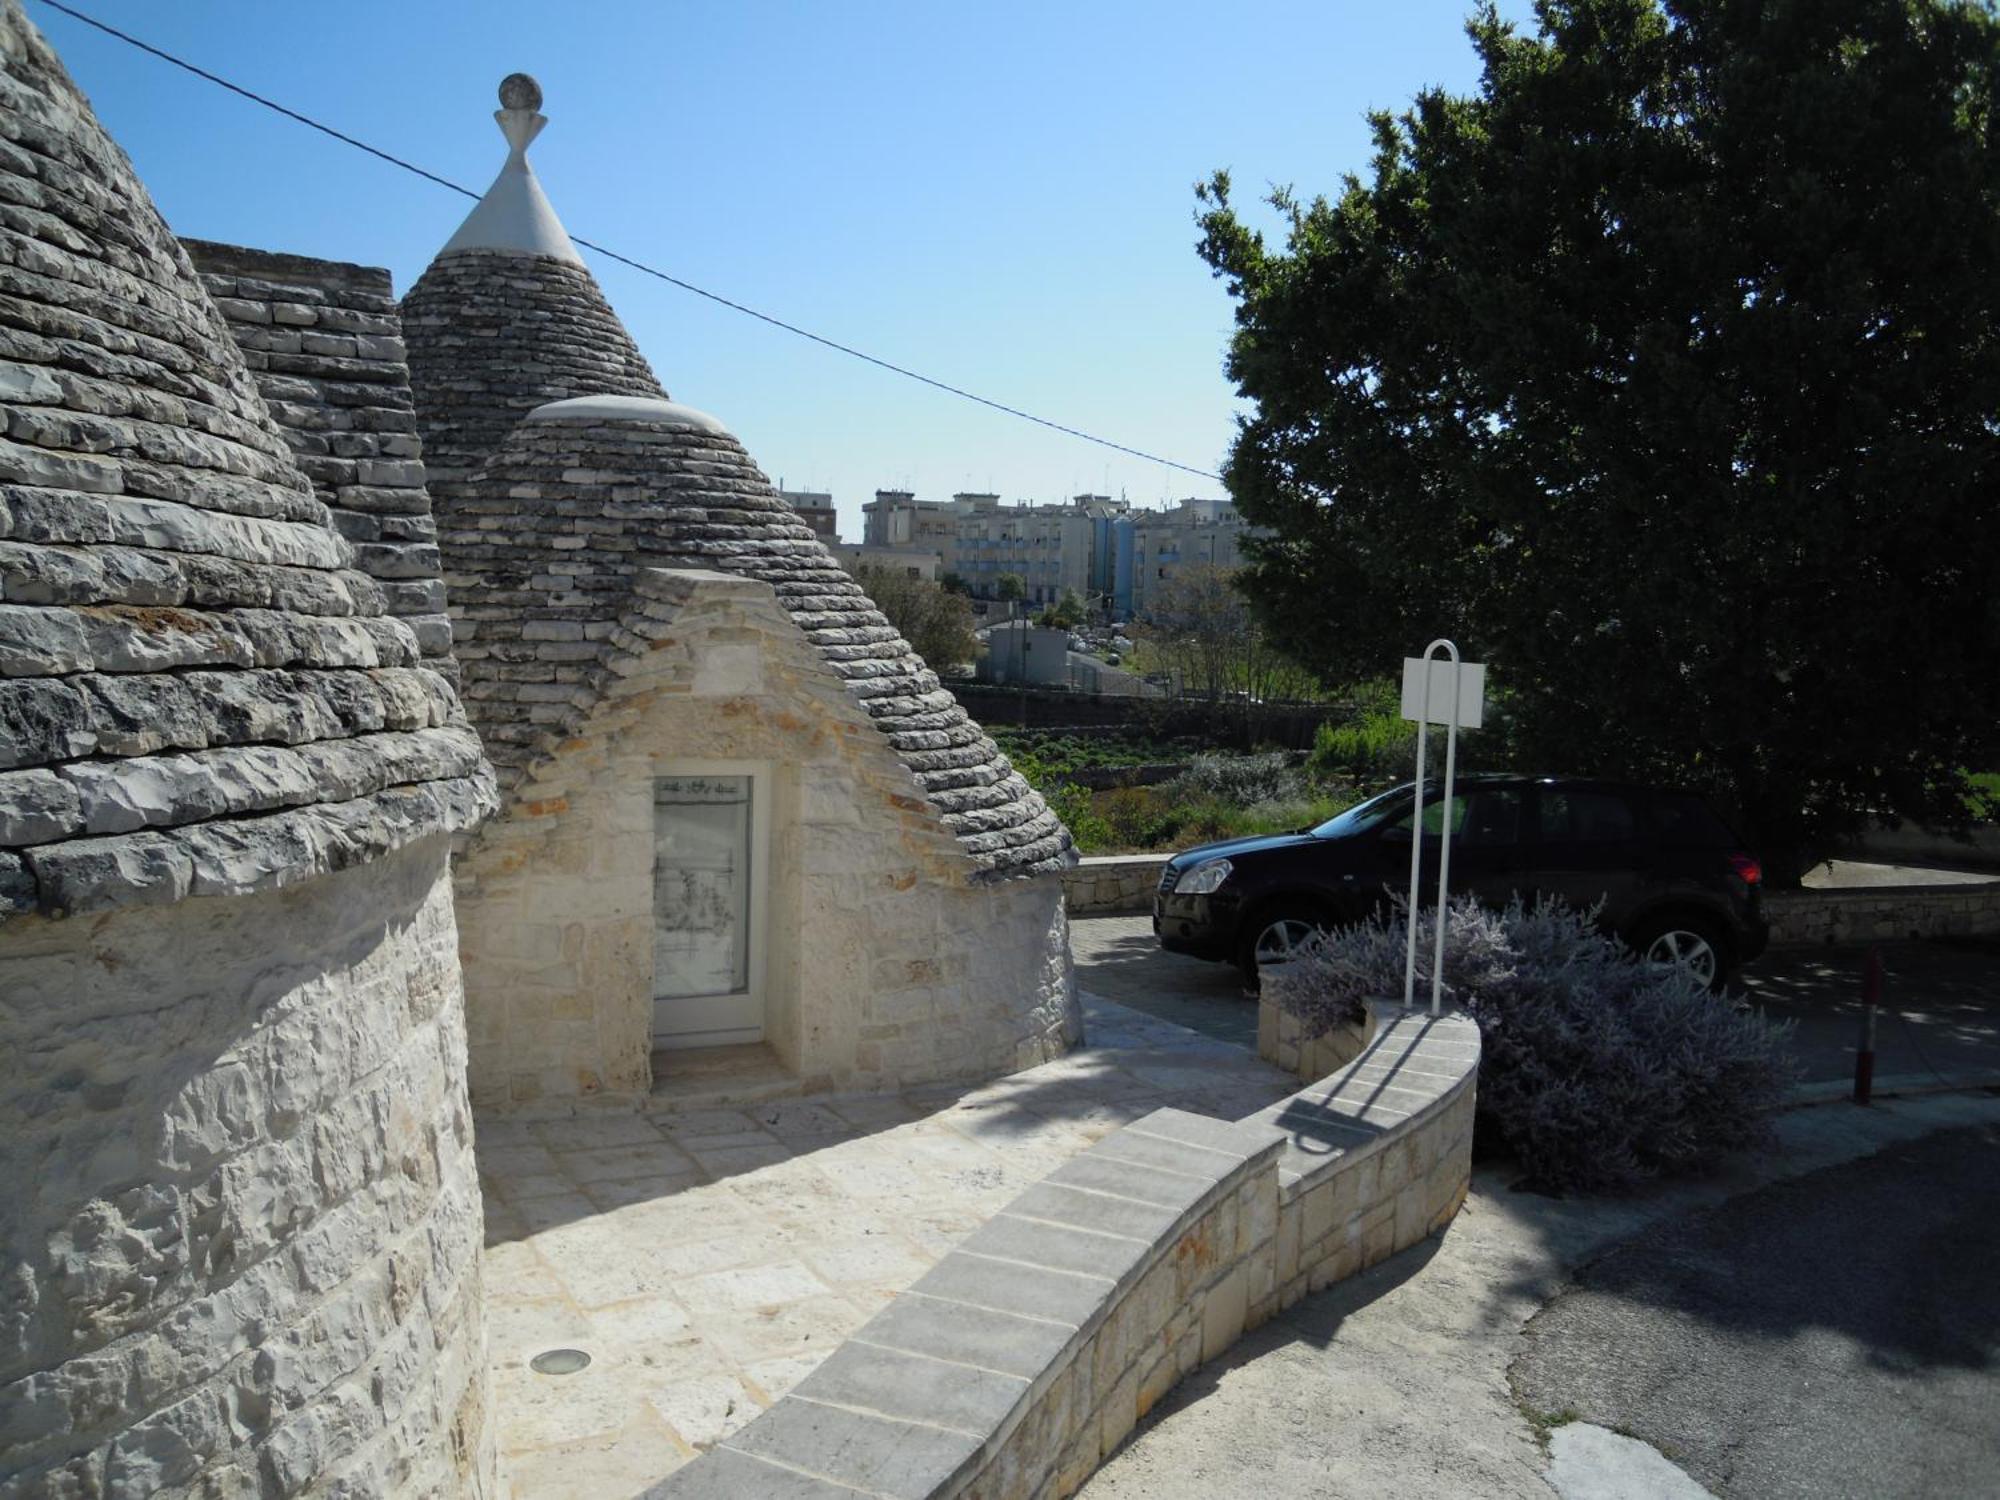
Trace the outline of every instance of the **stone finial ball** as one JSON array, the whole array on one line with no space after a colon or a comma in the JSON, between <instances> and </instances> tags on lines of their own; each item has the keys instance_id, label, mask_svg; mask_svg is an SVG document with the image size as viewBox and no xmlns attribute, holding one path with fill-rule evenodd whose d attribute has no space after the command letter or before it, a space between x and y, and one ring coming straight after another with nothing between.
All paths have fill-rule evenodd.
<instances>
[{"instance_id":1,"label":"stone finial ball","mask_svg":"<svg viewBox=\"0 0 2000 1500\"><path fill-rule=\"evenodd\" d=\"M539 110L543 101L542 89L531 75L517 72L507 76L499 85L499 97L502 107L513 110Z\"/></svg>"}]
</instances>

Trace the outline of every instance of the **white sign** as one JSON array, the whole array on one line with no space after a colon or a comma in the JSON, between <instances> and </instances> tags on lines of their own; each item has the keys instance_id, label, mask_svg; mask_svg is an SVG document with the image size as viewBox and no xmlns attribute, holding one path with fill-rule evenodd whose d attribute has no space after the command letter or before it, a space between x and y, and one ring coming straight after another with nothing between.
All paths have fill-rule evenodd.
<instances>
[{"instance_id":1,"label":"white sign","mask_svg":"<svg viewBox=\"0 0 2000 1500\"><path fill-rule=\"evenodd\" d=\"M1473 730L1482 727L1485 664L1468 662L1461 663L1441 658L1405 658L1403 664L1401 717L1414 722L1425 718L1425 668L1429 669L1428 722ZM1454 678L1457 683L1456 714L1452 711Z\"/></svg>"}]
</instances>

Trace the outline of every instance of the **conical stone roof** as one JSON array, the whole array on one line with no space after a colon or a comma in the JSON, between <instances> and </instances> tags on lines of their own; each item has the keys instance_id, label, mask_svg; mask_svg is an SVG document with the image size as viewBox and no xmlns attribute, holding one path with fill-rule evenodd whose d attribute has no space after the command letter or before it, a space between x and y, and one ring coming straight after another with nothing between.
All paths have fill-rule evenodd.
<instances>
[{"instance_id":1,"label":"conical stone roof","mask_svg":"<svg viewBox=\"0 0 2000 1500\"><path fill-rule=\"evenodd\" d=\"M6 424L0 443L0 912L69 912L255 889L354 863L425 834L468 826L492 806L492 779L449 683L423 664L409 626L386 615L381 587L361 571L291 456L214 305L124 157L15 0L0 0L0 405Z\"/></svg>"},{"instance_id":2,"label":"conical stone roof","mask_svg":"<svg viewBox=\"0 0 2000 1500\"><path fill-rule=\"evenodd\" d=\"M459 652L469 707L505 782L518 775L565 738L599 697L605 677L649 646L630 626L635 573L646 567L703 567L768 582L791 617L879 728L978 869L995 875L1061 867L1072 843L1063 825L774 488L734 437L710 416L673 403L588 398L544 406L523 422L455 502L440 502L440 540L461 621Z\"/></svg>"},{"instance_id":3,"label":"conical stone roof","mask_svg":"<svg viewBox=\"0 0 2000 1500\"><path fill-rule=\"evenodd\" d=\"M643 567L701 567L763 580L888 739L979 872L991 876L1058 868L1072 860L1070 833L760 471L736 439L708 415L671 403L583 268L520 244L468 245L462 229L404 299L404 325L467 701L504 784L511 785L570 731L597 700L605 675L646 642L619 624L634 607L633 574ZM509 130L506 84L499 117L515 155L520 127ZM504 170L493 192L514 191Z\"/></svg>"},{"instance_id":4,"label":"conical stone roof","mask_svg":"<svg viewBox=\"0 0 2000 1500\"><path fill-rule=\"evenodd\" d=\"M403 300L401 309L413 387L419 392L427 468L434 493L450 485L497 448L516 422L540 404L575 396L606 393L665 399L666 393L579 257L525 158L528 145L547 124L535 80L518 73L503 81L496 119L509 145L508 157L493 185Z\"/></svg>"}]
</instances>

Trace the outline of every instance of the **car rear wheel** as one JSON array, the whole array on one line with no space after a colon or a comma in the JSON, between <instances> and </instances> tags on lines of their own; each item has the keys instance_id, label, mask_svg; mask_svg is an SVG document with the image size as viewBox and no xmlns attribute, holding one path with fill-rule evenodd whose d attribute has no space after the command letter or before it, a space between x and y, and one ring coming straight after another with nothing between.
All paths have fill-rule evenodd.
<instances>
[{"instance_id":1,"label":"car rear wheel","mask_svg":"<svg viewBox=\"0 0 2000 1500\"><path fill-rule=\"evenodd\" d=\"M1630 939L1631 947L1645 960L1652 963L1683 968L1707 989L1720 992L1728 977L1728 963L1726 947L1718 931L1706 919L1677 914L1642 923Z\"/></svg>"}]
</instances>

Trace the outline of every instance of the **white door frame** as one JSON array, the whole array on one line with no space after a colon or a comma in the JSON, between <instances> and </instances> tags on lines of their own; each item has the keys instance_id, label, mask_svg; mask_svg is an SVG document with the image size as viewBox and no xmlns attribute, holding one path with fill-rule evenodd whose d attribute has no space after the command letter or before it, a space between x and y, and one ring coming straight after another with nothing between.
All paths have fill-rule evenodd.
<instances>
[{"instance_id":1,"label":"white door frame","mask_svg":"<svg viewBox=\"0 0 2000 1500\"><path fill-rule=\"evenodd\" d=\"M771 761L659 758L651 765L649 811L656 807L658 779L707 776L750 777L749 884L746 988L726 995L664 998L657 995L657 977L653 982L653 1048L679 1050L757 1042L764 1040L770 872L770 825L774 783ZM662 1028L662 1007L671 1007L672 1031ZM657 871L657 816L654 812L655 866Z\"/></svg>"}]
</instances>

